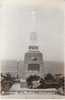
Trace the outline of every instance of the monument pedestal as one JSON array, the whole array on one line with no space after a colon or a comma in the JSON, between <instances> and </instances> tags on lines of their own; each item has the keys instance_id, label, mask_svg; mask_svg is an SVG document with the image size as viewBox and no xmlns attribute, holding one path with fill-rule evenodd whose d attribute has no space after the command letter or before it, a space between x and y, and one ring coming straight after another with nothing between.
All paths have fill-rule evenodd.
<instances>
[{"instance_id":1,"label":"monument pedestal","mask_svg":"<svg viewBox=\"0 0 65 100\"><path fill-rule=\"evenodd\" d=\"M23 76L24 74L23 78L25 79L31 75L37 75L42 77L43 73L43 66L44 68L43 63L43 57L41 52L39 51L37 46L29 46L29 50L26 54L25 52L24 61L24 72Z\"/></svg>"}]
</instances>

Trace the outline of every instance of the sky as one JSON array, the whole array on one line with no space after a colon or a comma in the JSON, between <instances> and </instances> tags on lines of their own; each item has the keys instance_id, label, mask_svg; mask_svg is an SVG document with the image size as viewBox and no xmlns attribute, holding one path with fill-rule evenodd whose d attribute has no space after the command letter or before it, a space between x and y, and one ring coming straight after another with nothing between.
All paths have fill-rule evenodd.
<instances>
[{"instance_id":1,"label":"sky","mask_svg":"<svg viewBox=\"0 0 65 100\"><path fill-rule=\"evenodd\" d=\"M57 0L57 3L56 0L51 0L54 2L48 2L48 0L44 0L44 3L42 3L42 0L38 2L35 0L37 2L33 2L33 3L28 0L29 2L29 3L24 0L25 2L22 1L23 3L19 3L22 2L19 0L18 5L14 3L15 1L13 3L8 0L8 2L3 2L3 5L1 5L0 10L0 32L0 60L3 59L21 59L23 60L24 58L24 53L27 52L28 48L28 46L30 43L30 33L34 31L37 33L39 47L41 52L43 53L44 60L47 61L54 61L63 62L64 58L64 17L62 4L61 0ZM34 21L32 15L32 13L33 9L36 13L36 25L34 25ZM47 1L47 3L45 2ZM42 4L42 8L41 6Z\"/></svg>"}]
</instances>

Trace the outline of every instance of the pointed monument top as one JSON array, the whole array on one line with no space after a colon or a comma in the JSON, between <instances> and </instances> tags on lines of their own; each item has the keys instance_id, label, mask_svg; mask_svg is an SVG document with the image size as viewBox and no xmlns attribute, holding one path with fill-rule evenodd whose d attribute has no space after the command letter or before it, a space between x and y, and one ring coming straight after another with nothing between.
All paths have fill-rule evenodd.
<instances>
[{"instance_id":1,"label":"pointed monument top","mask_svg":"<svg viewBox=\"0 0 65 100\"><path fill-rule=\"evenodd\" d=\"M37 36L36 32L31 32L30 40L33 41L37 41Z\"/></svg>"},{"instance_id":2,"label":"pointed monument top","mask_svg":"<svg viewBox=\"0 0 65 100\"><path fill-rule=\"evenodd\" d=\"M33 9L32 12L32 31L36 32L36 30L37 24L36 26L37 22L37 14L35 9Z\"/></svg>"}]
</instances>

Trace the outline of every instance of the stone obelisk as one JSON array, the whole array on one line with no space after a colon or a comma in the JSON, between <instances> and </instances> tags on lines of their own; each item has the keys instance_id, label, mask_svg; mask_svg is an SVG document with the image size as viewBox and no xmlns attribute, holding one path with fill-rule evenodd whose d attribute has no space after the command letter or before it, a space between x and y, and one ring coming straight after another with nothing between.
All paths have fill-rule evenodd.
<instances>
[{"instance_id":1,"label":"stone obelisk","mask_svg":"<svg viewBox=\"0 0 65 100\"><path fill-rule=\"evenodd\" d=\"M28 51L25 53L24 58L24 74L23 75L25 76L23 76L25 79L31 75L37 75L42 76L43 70L43 66L44 68L43 63L43 56L41 52L39 50L39 46L37 44L37 39L36 26L36 13L34 9L32 12L32 21L33 29L31 33L30 34L30 39L31 43L29 44Z\"/></svg>"}]
</instances>

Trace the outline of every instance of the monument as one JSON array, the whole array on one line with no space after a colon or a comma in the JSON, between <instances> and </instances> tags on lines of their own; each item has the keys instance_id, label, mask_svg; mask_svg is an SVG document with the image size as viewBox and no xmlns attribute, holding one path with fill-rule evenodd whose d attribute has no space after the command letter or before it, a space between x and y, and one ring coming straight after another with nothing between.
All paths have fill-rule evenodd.
<instances>
[{"instance_id":1,"label":"monument","mask_svg":"<svg viewBox=\"0 0 65 100\"><path fill-rule=\"evenodd\" d=\"M39 49L39 47L37 41L37 34L34 30L34 32L31 32L30 35L30 43L28 49L29 50L25 53L24 58L24 68L23 77L24 79L30 76L31 75L37 75L42 77L43 73L44 66L43 63L43 56ZM35 29L35 23L36 19L35 12L34 10L32 14L34 15L32 15L33 17L33 22L34 24L33 25Z\"/></svg>"}]
</instances>

